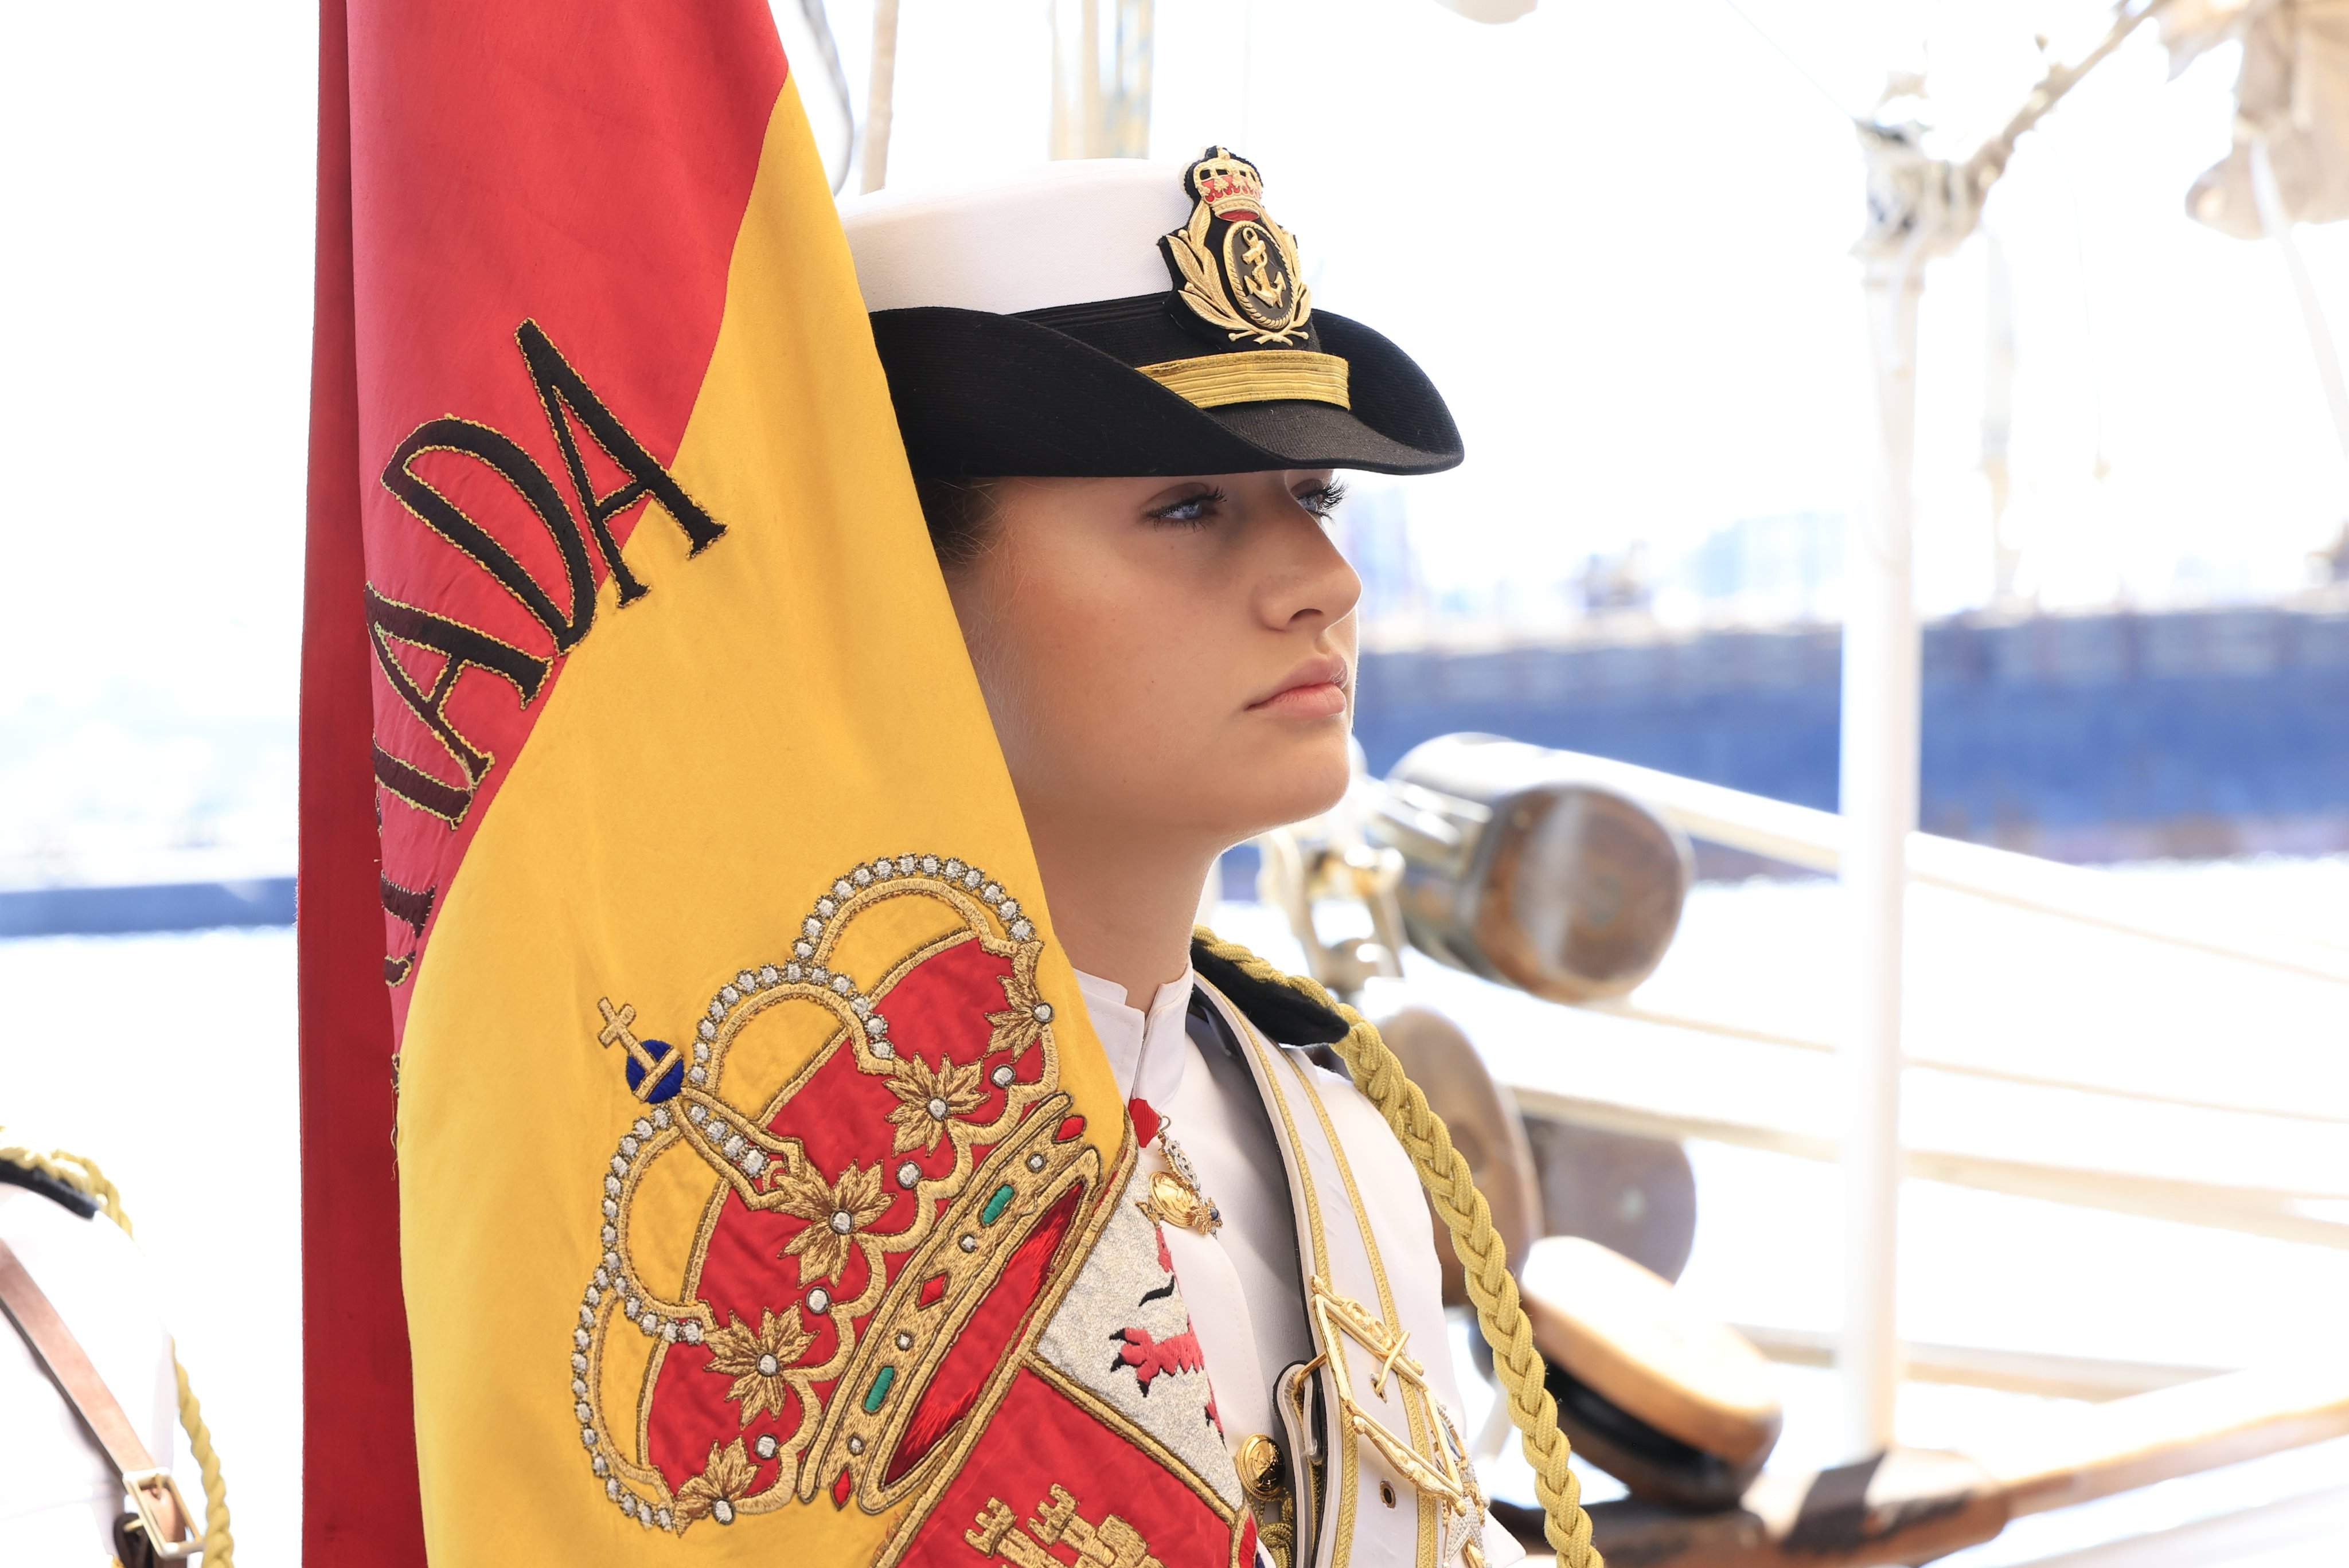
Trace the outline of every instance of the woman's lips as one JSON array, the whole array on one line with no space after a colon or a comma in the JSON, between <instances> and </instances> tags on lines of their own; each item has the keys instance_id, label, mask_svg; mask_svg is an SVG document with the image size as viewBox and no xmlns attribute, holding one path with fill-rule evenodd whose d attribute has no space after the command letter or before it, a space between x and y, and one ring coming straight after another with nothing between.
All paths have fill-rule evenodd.
<instances>
[{"instance_id":1,"label":"woman's lips","mask_svg":"<svg viewBox=\"0 0 2349 1568\"><path fill-rule=\"evenodd\" d=\"M1252 711L1295 717L1326 717L1342 713L1346 707L1346 694L1343 686L1335 681L1323 680L1290 686L1250 707Z\"/></svg>"},{"instance_id":2,"label":"woman's lips","mask_svg":"<svg viewBox=\"0 0 2349 1568\"><path fill-rule=\"evenodd\" d=\"M1284 718L1327 718L1346 710L1346 666L1341 660L1315 660L1289 676L1289 681L1269 697L1247 704L1248 714L1277 714Z\"/></svg>"}]
</instances>

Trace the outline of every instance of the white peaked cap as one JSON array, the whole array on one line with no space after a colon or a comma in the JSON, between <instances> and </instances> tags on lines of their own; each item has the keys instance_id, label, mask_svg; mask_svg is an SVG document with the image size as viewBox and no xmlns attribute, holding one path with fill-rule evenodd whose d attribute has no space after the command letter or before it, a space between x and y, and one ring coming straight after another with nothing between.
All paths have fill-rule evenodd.
<instances>
[{"instance_id":1,"label":"white peaked cap","mask_svg":"<svg viewBox=\"0 0 2349 1568\"><path fill-rule=\"evenodd\" d=\"M947 306L1008 314L1166 292L1172 285L1156 242L1185 224L1193 203L1183 185L1185 165L1135 160L1089 160L1035 165L979 185L943 190L880 192L842 203L842 216L867 310Z\"/></svg>"},{"instance_id":2,"label":"white peaked cap","mask_svg":"<svg viewBox=\"0 0 2349 1568\"><path fill-rule=\"evenodd\" d=\"M841 215L910 465L918 479L958 480L1007 474L1081 477L1340 467L1398 473L1431 472L1459 461L1462 442L1439 394L1403 351L1365 325L1317 309L1302 276L1294 239L1265 211L1268 185L1256 165L1219 146L1184 164L1112 159L1035 165L953 191L891 191L842 203Z\"/></svg>"}]
</instances>

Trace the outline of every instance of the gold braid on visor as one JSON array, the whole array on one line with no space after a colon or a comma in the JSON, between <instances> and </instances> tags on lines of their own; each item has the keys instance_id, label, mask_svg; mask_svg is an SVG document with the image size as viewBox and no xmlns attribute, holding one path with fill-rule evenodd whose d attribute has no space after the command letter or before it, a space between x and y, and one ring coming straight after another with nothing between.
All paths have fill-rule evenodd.
<instances>
[{"instance_id":1,"label":"gold braid on visor","mask_svg":"<svg viewBox=\"0 0 2349 1568\"><path fill-rule=\"evenodd\" d=\"M1139 366L1137 370L1202 408L1257 401L1311 400L1350 409L1348 361L1341 357L1309 350L1240 350Z\"/></svg>"}]
</instances>

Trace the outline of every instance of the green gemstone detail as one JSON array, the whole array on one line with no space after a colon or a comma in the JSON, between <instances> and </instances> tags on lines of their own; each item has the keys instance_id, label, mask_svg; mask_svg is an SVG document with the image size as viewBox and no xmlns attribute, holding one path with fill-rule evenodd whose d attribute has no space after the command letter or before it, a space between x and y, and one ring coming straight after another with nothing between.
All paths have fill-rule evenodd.
<instances>
[{"instance_id":1,"label":"green gemstone detail","mask_svg":"<svg viewBox=\"0 0 2349 1568\"><path fill-rule=\"evenodd\" d=\"M981 1212L980 1218L983 1224L991 1224L999 1219L1009 1206L1014 1197L1014 1187L1007 1182L997 1189L990 1196Z\"/></svg>"},{"instance_id":2,"label":"green gemstone detail","mask_svg":"<svg viewBox=\"0 0 2349 1568\"><path fill-rule=\"evenodd\" d=\"M864 1408L867 1414L877 1413L885 1400L896 1376L895 1366L884 1366L876 1372L863 1402Z\"/></svg>"}]
</instances>

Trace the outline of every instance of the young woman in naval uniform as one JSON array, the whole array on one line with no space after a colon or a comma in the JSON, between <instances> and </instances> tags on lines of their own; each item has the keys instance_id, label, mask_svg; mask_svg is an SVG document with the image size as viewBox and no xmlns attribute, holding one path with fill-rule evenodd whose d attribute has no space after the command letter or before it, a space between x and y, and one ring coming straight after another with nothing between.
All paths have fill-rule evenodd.
<instances>
[{"instance_id":1,"label":"young woman in naval uniform","mask_svg":"<svg viewBox=\"0 0 2349 1568\"><path fill-rule=\"evenodd\" d=\"M1067 163L953 195L882 196L850 206L845 228L933 539L1020 800L1058 931L1143 1140L1161 1274L1133 1281L1132 1320L1089 1326L1109 1346L1112 1398L1143 1423L1166 1379L1201 1378L1276 1560L1300 1567L1502 1564L1523 1553L1487 1517L1467 1467L1426 1210L1409 1155L1362 1093L1303 1058L1295 996L1256 984L1192 939L1201 887L1223 851L1259 831L1327 810L1347 787L1361 583L1327 531L1344 469L1417 475L1455 466L1462 442L1440 396L1409 356L1370 327L1316 308L1252 164L1215 148L1188 167L1122 160Z\"/></svg>"}]
</instances>

